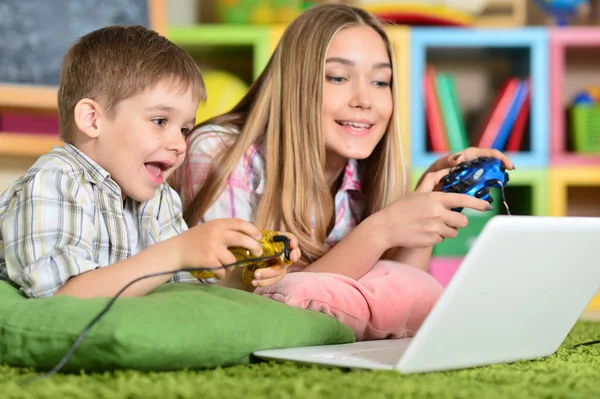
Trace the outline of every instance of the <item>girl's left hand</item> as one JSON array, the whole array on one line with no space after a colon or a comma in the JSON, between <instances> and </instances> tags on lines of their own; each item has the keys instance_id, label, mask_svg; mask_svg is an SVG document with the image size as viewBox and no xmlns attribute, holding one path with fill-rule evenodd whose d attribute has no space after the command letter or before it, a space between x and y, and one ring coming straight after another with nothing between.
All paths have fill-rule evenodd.
<instances>
[{"instance_id":1,"label":"girl's left hand","mask_svg":"<svg viewBox=\"0 0 600 399\"><path fill-rule=\"evenodd\" d=\"M296 237L290 233L284 232L278 232L278 234L287 236L290 240L290 248L291 250L290 255L291 265L277 265L266 268L258 269L254 272L254 278L251 284L256 287L265 287L278 283L287 273L288 267L292 265L299 260L301 256L301 252L298 245L298 241Z\"/></svg>"},{"instance_id":2,"label":"girl's left hand","mask_svg":"<svg viewBox=\"0 0 600 399\"><path fill-rule=\"evenodd\" d=\"M514 170L515 168L510 158L501 152L495 149L472 147L470 147L462 151L444 156L435 161L426 172L436 172L440 170L452 168L462 162L470 161L479 157L486 157L495 158L501 160L509 170Z\"/></svg>"}]
</instances>

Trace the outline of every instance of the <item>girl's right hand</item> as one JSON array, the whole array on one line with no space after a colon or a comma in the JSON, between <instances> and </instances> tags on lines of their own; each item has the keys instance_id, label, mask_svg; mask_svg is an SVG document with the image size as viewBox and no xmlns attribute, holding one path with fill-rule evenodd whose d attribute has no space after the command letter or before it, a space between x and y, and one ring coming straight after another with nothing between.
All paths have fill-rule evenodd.
<instances>
[{"instance_id":1,"label":"girl's right hand","mask_svg":"<svg viewBox=\"0 0 600 399\"><path fill-rule=\"evenodd\" d=\"M178 259L179 268L204 267L216 269L210 270L219 279L223 279L228 272L230 268L226 269L218 267L237 262L236 258L228 247L243 247L249 250L257 257L261 256L262 250L260 245L261 233L254 225L244 220L231 218L232 219L217 219L195 226L174 238L179 240L177 247L179 248Z\"/></svg>"},{"instance_id":2,"label":"girl's right hand","mask_svg":"<svg viewBox=\"0 0 600 399\"><path fill-rule=\"evenodd\" d=\"M481 211L493 209L487 201L464 194L439 192L434 190L442 177L448 174L448 169L427 174L414 192L404 196L379 212L380 219L386 239L387 248L401 247L410 248L425 248L433 246L441 242L446 238L453 238L457 236L459 228L465 227L468 222L468 218L460 212L452 211L452 208L469 208Z\"/></svg>"}]
</instances>

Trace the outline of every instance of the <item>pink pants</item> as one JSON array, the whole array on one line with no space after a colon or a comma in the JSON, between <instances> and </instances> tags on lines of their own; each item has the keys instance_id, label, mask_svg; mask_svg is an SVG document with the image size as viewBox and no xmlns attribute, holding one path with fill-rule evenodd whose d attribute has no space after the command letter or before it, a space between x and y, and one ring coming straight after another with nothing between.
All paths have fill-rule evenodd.
<instances>
[{"instance_id":1,"label":"pink pants","mask_svg":"<svg viewBox=\"0 0 600 399\"><path fill-rule=\"evenodd\" d=\"M299 272L289 273L278 283L272 286L255 289L256 293L292 306L320 312L331 315L351 328L354 332L357 341L413 336L424 320L441 294L443 288L431 275L414 267L391 261L380 261L358 281L339 274Z\"/></svg>"}]
</instances>

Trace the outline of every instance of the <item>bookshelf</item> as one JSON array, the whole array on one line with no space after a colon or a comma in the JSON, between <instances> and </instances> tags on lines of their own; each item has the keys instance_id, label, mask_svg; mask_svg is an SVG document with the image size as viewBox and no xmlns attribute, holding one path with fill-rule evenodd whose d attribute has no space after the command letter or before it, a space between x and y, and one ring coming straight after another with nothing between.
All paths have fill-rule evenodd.
<instances>
[{"instance_id":1,"label":"bookshelf","mask_svg":"<svg viewBox=\"0 0 600 399\"><path fill-rule=\"evenodd\" d=\"M551 126L550 149L551 164L556 165L600 165L600 154L584 156L572 151L568 144L569 139L573 133L566 118L568 106L574 94L588 85L594 83L600 86L600 76L597 71L600 64L600 29L592 28L571 28L567 29L553 29L549 32L551 87L551 103L550 110Z\"/></svg>"},{"instance_id":2,"label":"bookshelf","mask_svg":"<svg viewBox=\"0 0 600 399\"><path fill-rule=\"evenodd\" d=\"M414 84L410 87L412 112L411 133L411 155L413 167L426 167L435 161L440 155L428 151L423 93L421 84L427 65L433 62L438 69L453 72L465 68L472 73L463 78L467 90L458 90L461 97L459 102L472 93L483 89L470 86L468 80L477 79L485 92L491 88L495 92L493 81L513 75L522 75L531 79L531 84L535 88L532 92L529 130L526 134L524 150L510 155L517 167L526 168L532 167L537 168L546 167L548 163L548 101L547 32L541 28L505 29L461 29L415 28L411 33L412 56L411 69ZM479 116L489 110L480 108L472 111ZM501 71L493 70L491 65L506 65ZM481 97L475 106L481 106L481 102L487 100ZM467 125L467 131L476 127Z\"/></svg>"}]
</instances>

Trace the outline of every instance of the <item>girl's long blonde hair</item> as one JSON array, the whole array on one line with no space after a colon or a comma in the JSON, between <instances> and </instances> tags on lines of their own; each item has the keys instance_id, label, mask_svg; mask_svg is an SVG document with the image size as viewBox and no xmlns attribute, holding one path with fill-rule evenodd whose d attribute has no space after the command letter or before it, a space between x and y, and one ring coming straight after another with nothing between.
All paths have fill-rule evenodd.
<instances>
[{"instance_id":1,"label":"girl's long blonde hair","mask_svg":"<svg viewBox=\"0 0 600 399\"><path fill-rule=\"evenodd\" d=\"M310 8L293 21L286 30L265 69L253 84L243 99L229 112L206 121L196 127L214 124L229 127L238 132L232 145L219 154L194 198L185 209L184 217L189 226L197 224L222 191L226 180L250 146L257 143L265 157L265 189L253 222L260 229L271 229L292 232L298 239L303 255L300 262L305 265L317 259L325 253L324 241L334 213L334 198L324 176L326 152L322 130L321 116L325 58L329 45L337 32L350 26L367 25L377 31L386 44L393 71L393 102L397 104L398 94L394 53L388 37L379 21L362 9L336 4L326 4ZM358 162L365 202L365 217L385 207L404 193L405 183L398 110L395 106L387 131L370 156ZM184 184L189 188L193 184L181 182L183 172L175 177L175 186ZM201 134L194 140L202 140Z\"/></svg>"}]
</instances>

